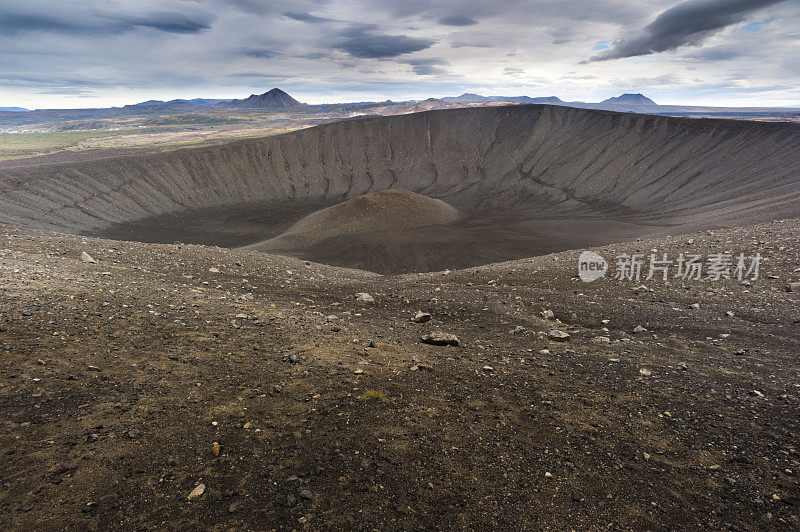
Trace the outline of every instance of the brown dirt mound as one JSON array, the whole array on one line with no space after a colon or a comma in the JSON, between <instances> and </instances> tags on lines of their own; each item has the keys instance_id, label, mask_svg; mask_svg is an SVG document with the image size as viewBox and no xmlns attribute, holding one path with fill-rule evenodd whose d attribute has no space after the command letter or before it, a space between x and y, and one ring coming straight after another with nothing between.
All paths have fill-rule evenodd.
<instances>
[{"instance_id":1,"label":"brown dirt mound","mask_svg":"<svg viewBox=\"0 0 800 532\"><path fill-rule=\"evenodd\" d=\"M321 210L306 216L277 237L254 246L256 249L271 250L277 249L290 250L299 250L308 248L329 239L350 235L364 234L377 235L390 239L399 232L425 227L445 225L457 222L460 216L457 209L442 201L404 190L388 190L382 192L367 194Z\"/></svg>"},{"instance_id":2,"label":"brown dirt mound","mask_svg":"<svg viewBox=\"0 0 800 532\"><path fill-rule=\"evenodd\" d=\"M298 240L310 243L317 242L333 237L354 233L391 231L399 229L408 229L453 223L459 219L459 213L455 208L442 201L404 190L388 190L382 192L367 194L308 215L272 241L291 241Z\"/></svg>"}]
</instances>

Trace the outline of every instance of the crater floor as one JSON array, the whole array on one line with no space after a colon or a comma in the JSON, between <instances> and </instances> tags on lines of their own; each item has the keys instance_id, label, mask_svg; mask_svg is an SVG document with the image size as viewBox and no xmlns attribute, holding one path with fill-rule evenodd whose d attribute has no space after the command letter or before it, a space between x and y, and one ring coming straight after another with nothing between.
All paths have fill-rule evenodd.
<instances>
[{"instance_id":1,"label":"crater floor","mask_svg":"<svg viewBox=\"0 0 800 532\"><path fill-rule=\"evenodd\" d=\"M31 228L131 240L170 243L175 241L276 251L309 260L388 273L454 269L621 241L724 227L734 227L797 216L800 211L800 125L672 118L540 105L438 111L331 123L278 136L164 153L59 164L0 169L0 222ZM384 217L366 217L363 202L387 190L416 199L402 208L428 206L402 215L400 201L375 204L386 212ZM441 202L458 212L458 219L439 218L426 209ZM301 234L296 224L307 223Z\"/></svg>"}]
</instances>

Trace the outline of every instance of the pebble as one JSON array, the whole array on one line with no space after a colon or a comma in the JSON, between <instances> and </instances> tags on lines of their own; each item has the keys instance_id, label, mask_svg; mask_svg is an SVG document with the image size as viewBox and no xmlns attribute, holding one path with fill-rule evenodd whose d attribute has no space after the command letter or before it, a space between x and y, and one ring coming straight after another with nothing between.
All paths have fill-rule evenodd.
<instances>
[{"instance_id":1,"label":"pebble","mask_svg":"<svg viewBox=\"0 0 800 532\"><path fill-rule=\"evenodd\" d=\"M187 500L192 500L198 498L204 494L206 488L205 484L201 483L196 486L189 494L187 497Z\"/></svg>"},{"instance_id":2,"label":"pebble","mask_svg":"<svg viewBox=\"0 0 800 532\"><path fill-rule=\"evenodd\" d=\"M564 342L570 339L571 335L563 331L557 329L553 329L549 331L548 336L551 340L560 342Z\"/></svg>"},{"instance_id":3,"label":"pebble","mask_svg":"<svg viewBox=\"0 0 800 532\"><path fill-rule=\"evenodd\" d=\"M540 314L546 319L551 319L555 316L553 311L548 309L549 310L545 310Z\"/></svg>"},{"instance_id":4,"label":"pebble","mask_svg":"<svg viewBox=\"0 0 800 532\"><path fill-rule=\"evenodd\" d=\"M652 371L646 368L641 368L639 371L640 374L647 377L652 375Z\"/></svg>"},{"instance_id":5,"label":"pebble","mask_svg":"<svg viewBox=\"0 0 800 532\"><path fill-rule=\"evenodd\" d=\"M370 303L375 302L374 298L371 294L367 293L357 293L356 292L355 297L357 301Z\"/></svg>"},{"instance_id":6,"label":"pebble","mask_svg":"<svg viewBox=\"0 0 800 532\"><path fill-rule=\"evenodd\" d=\"M300 492L300 496L304 499L308 500L312 500L315 498L314 497L313 493L309 490L303 490Z\"/></svg>"},{"instance_id":7,"label":"pebble","mask_svg":"<svg viewBox=\"0 0 800 532\"><path fill-rule=\"evenodd\" d=\"M413 318L412 319L413 322L420 323L424 323L430 321L432 317L430 313L422 312L417 312Z\"/></svg>"},{"instance_id":8,"label":"pebble","mask_svg":"<svg viewBox=\"0 0 800 532\"><path fill-rule=\"evenodd\" d=\"M633 329L633 333L638 333L647 332L647 329L640 325L638 325Z\"/></svg>"},{"instance_id":9,"label":"pebble","mask_svg":"<svg viewBox=\"0 0 800 532\"><path fill-rule=\"evenodd\" d=\"M85 263L96 263L96 261L90 254L85 251L84 250L81 254L81 261Z\"/></svg>"}]
</instances>

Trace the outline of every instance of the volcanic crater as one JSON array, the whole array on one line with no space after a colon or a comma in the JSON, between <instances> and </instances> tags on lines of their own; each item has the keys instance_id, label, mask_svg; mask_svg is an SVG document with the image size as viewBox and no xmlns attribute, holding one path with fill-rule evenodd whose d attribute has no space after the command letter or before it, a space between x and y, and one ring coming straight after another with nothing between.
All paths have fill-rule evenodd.
<instances>
[{"instance_id":1,"label":"volcanic crater","mask_svg":"<svg viewBox=\"0 0 800 532\"><path fill-rule=\"evenodd\" d=\"M800 211L800 125L662 117L542 105L526 105L434 111L400 116L369 118L331 123L286 134L207 147L62 164L17 167L0 170L0 222L36 229L147 242L182 242L263 250L334 265L391 273L461 268L619 241L750 224L791 217Z\"/></svg>"}]
</instances>

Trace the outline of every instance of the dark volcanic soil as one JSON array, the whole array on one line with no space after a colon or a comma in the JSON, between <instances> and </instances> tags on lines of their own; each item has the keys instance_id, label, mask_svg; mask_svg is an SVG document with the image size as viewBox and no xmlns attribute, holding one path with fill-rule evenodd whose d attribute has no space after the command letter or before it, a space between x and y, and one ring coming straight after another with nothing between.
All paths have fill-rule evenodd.
<instances>
[{"instance_id":1,"label":"dark volcanic soil","mask_svg":"<svg viewBox=\"0 0 800 532\"><path fill-rule=\"evenodd\" d=\"M208 529L218 530L601 529L679 529L797 530L800 525L800 295L786 292L785 285L800 278L800 220L597 248L607 258L625 252L759 252L765 257L760 279L745 287L734 281L625 282L608 279L586 285L575 278L577 251L462 271L390 277L246 251L193 246L139 244L7 229L0 234L0 527L7 530ZM460 348L420 344L419 336L434 329L459 335ZM569 342L552 342L538 333L557 328L571 333ZM418 310L432 313L432 322L420 324L410 320ZM206 491L191 501L186 497L201 482ZM370 292L376 302L356 301L358 292ZM97 258L96 265L79 260L82 250Z\"/></svg>"}]
</instances>

